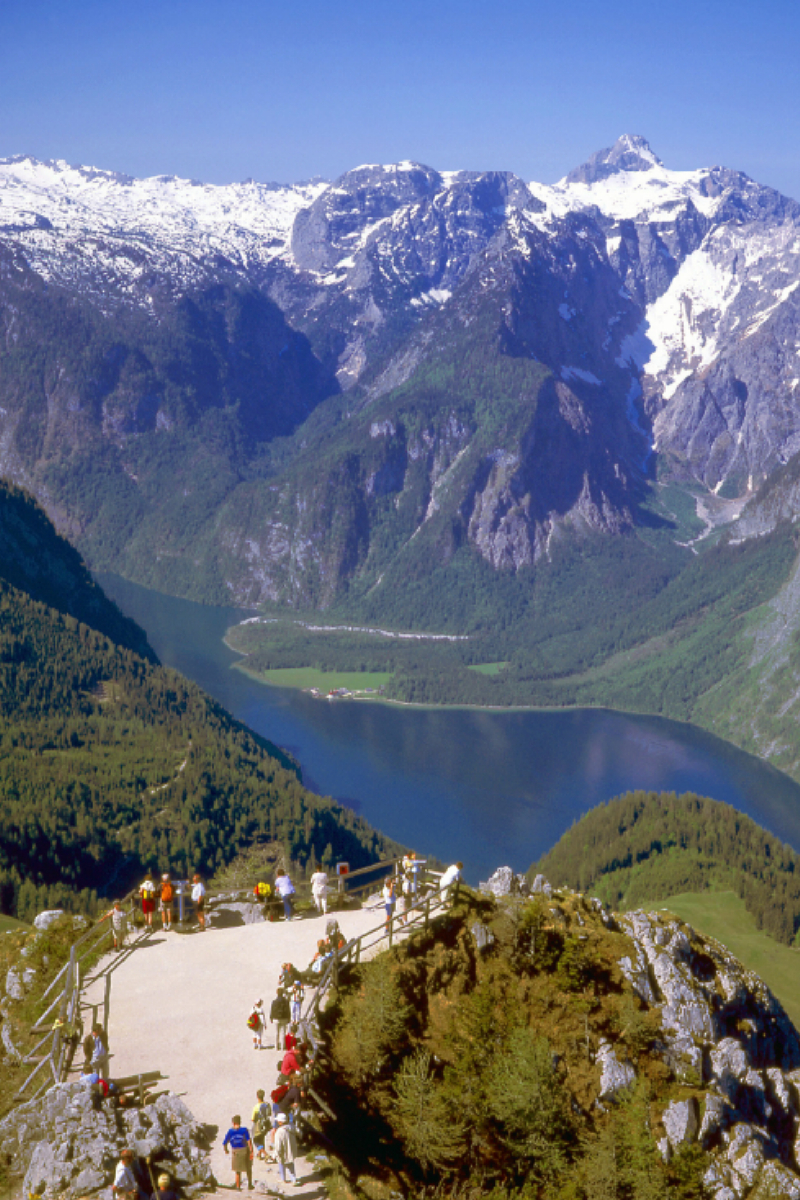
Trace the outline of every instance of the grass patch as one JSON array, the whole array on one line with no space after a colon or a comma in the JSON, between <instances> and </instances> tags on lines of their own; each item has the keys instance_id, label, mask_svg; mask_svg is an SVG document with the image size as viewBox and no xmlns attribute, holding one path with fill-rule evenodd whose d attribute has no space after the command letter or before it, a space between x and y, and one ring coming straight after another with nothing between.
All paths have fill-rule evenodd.
<instances>
[{"instance_id":1,"label":"grass patch","mask_svg":"<svg viewBox=\"0 0 800 1200\"><path fill-rule=\"evenodd\" d=\"M0 914L0 933L16 930L29 930L31 927L23 922L4 914Z\"/></svg>"},{"instance_id":2,"label":"grass patch","mask_svg":"<svg viewBox=\"0 0 800 1200\"><path fill-rule=\"evenodd\" d=\"M502 661L498 662L490 662L470 665L468 669L484 675L493 676L499 674L502 670L508 666L508 661Z\"/></svg>"},{"instance_id":3,"label":"grass patch","mask_svg":"<svg viewBox=\"0 0 800 1200\"><path fill-rule=\"evenodd\" d=\"M381 688L393 677L390 672L325 671L312 667L298 667L278 668L262 671L254 671L240 664L235 664L241 669L264 683L280 687L304 689L314 687L326 692L335 689L343 687L353 691L358 691L370 688Z\"/></svg>"},{"instance_id":4,"label":"grass patch","mask_svg":"<svg viewBox=\"0 0 800 1200\"><path fill-rule=\"evenodd\" d=\"M746 967L760 976L782 1004L796 1028L800 1028L800 951L780 943L758 929L753 918L740 898L730 891L718 892L705 891L701 893L684 893L650 903L637 904L636 907L654 911L669 910L701 933L715 938L728 948Z\"/></svg>"}]
</instances>

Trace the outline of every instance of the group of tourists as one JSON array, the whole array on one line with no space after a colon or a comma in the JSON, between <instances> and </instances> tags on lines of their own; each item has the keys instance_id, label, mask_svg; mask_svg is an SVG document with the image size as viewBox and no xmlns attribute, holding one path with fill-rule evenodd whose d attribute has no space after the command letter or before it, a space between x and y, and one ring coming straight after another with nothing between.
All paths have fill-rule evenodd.
<instances>
[{"instance_id":1,"label":"group of tourists","mask_svg":"<svg viewBox=\"0 0 800 1200\"><path fill-rule=\"evenodd\" d=\"M158 881L154 880L152 872L148 871L139 889L141 907L146 927L153 928L153 916L157 907L161 922L161 926L164 931L169 931L172 927L173 909L176 891L169 873L163 873ZM206 889L200 875L195 873L192 879L191 898L195 908L199 929L205 932L205 903Z\"/></svg>"},{"instance_id":2,"label":"group of tourists","mask_svg":"<svg viewBox=\"0 0 800 1200\"><path fill-rule=\"evenodd\" d=\"M172 930L174 904L176 897L176 887L168 873L163 873L157 882L148 870L139 888L139 899L146 929L153 930L153 915L158 910L162 930L166 932ZM122 907L122 902L118 899L103 917L110 920L114 952L123 950L129 927L128 915ZM206 931L205 902L206 888L199 874L195 874L192 879L191 898L195 908L199 931Z\"/></svg>"},{"instance_id":3,"label":"group of tourists","mask_svg":"<svg viewBox=\"0 0 800 1200\"><path fill-rule=\"evenodd\" d=\"M256 1050L274 1047L280 1054L277 1077L268 1099L266 1089L258 1089L251 1117L251 1130L242 1124L241 1114L234 1115L223 1142L224 1151L230 1154L236 1189L241 1189L243 1175L247 1177L248 1187L253 1188L253 1163L257 1159L277 1166L282 1183L300 1184L295 1168L298 1144L305 1129L303 1114L313 1061L302 1021L302 1009L306 985L302 975L291 962L284 962L267 1022L262 998L252 1005L247 1021ZM327 940L331 947L344 944L337 923L331 921ZM274 1040L266 1041L268 1027L274 1027Z\"/></svg>"}]
</instances>

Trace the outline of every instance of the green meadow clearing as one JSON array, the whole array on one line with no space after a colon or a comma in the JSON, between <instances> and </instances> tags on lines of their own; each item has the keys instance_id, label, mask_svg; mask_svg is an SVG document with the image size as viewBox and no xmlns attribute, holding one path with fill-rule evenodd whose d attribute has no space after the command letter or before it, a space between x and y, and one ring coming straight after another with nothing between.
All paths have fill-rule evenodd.
<instances>
[{"instance_id":1,"label":"green meadow clearing","mask_svg":"<svg viewBox=\"0 0 800 1200\"><path fill-rule=\"evenodd\" d=\"M758 930L753 917L748 913L742 900L734 892L706 892L699 893L685 893L650 903L637 904L637 908L672 912L699 932L719 941L748 968L760 976L782 1004L793 1023L800 1029L800 950L784 945Z\"/></svg>"},{"instance_id":2,"label":"green meadow clearing","mask_svg":"<svg viewBox=\"0 0 800 1200\"><path fill-rule=\"evenodd\" d=\"M391 672L323 671L312 667L278 668L262 671L254 671L236 663L237 668L261 682L275 686L288 688L305 689L313 687L325 692L343 687L353 691L362 691L368 688L378 689L391 679Z\"/></svg>"}]
</instances>

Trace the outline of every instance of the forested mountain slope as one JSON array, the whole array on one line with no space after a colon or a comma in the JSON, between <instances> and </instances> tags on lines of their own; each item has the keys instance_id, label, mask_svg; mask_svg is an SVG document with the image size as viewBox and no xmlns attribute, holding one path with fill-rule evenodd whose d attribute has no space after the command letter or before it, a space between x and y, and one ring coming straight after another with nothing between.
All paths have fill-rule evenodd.
<instances>
[{"instance_id":1,"label":"forested mountain slope","mask_svg":"<svg viewBox=\"0 0 800 1200\"><path fill-rule=\"evenodd\" d=\"M312 855L327 863L340 856L356 865L384 855L393 845L349 811L306 791L287 757L237 722L193 684L130 647L147 648L142 632L124 620L91 581L74 552L57 536L36 504L9 488L0 493L3 559L19 582L29 547L46 545L48 558L37 558L37 590L55 605L63 580L70 612L60 610L0 577L0 867L0 909L24 917L53 904L92 910L96 894L123 894L145 867L188 876L196 869L208 875L257 838L280 842L287 856L302 863ZM120 645L73 614L99 614L101 624L121 627L130 645Z\"/></svg>"}]
</instances>

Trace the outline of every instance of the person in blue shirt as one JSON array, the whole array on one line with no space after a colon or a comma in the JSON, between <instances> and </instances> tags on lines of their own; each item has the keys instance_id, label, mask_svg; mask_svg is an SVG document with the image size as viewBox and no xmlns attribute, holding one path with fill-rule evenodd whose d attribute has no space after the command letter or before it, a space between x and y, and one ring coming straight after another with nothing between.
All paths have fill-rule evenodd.
<instances>
[{"instance_id":1,"label":"person in blue shirt","mask_svg":"<svg viewBox=\"0 0 800 1200\"><path fill-rule=\"evenodd\" d=\"M233 1115L232 1120L232 1126L226 1134L223 1143L225 1153L231 1152L231 1165L235 1175L234 1187L239 1190L241 1186L241 1172L246 1172L249 1189L253 1187L252 1171L253 1153L253 1144L248 1130L241 1126L241 1115Z\"/></svg>"}]
</instances>

